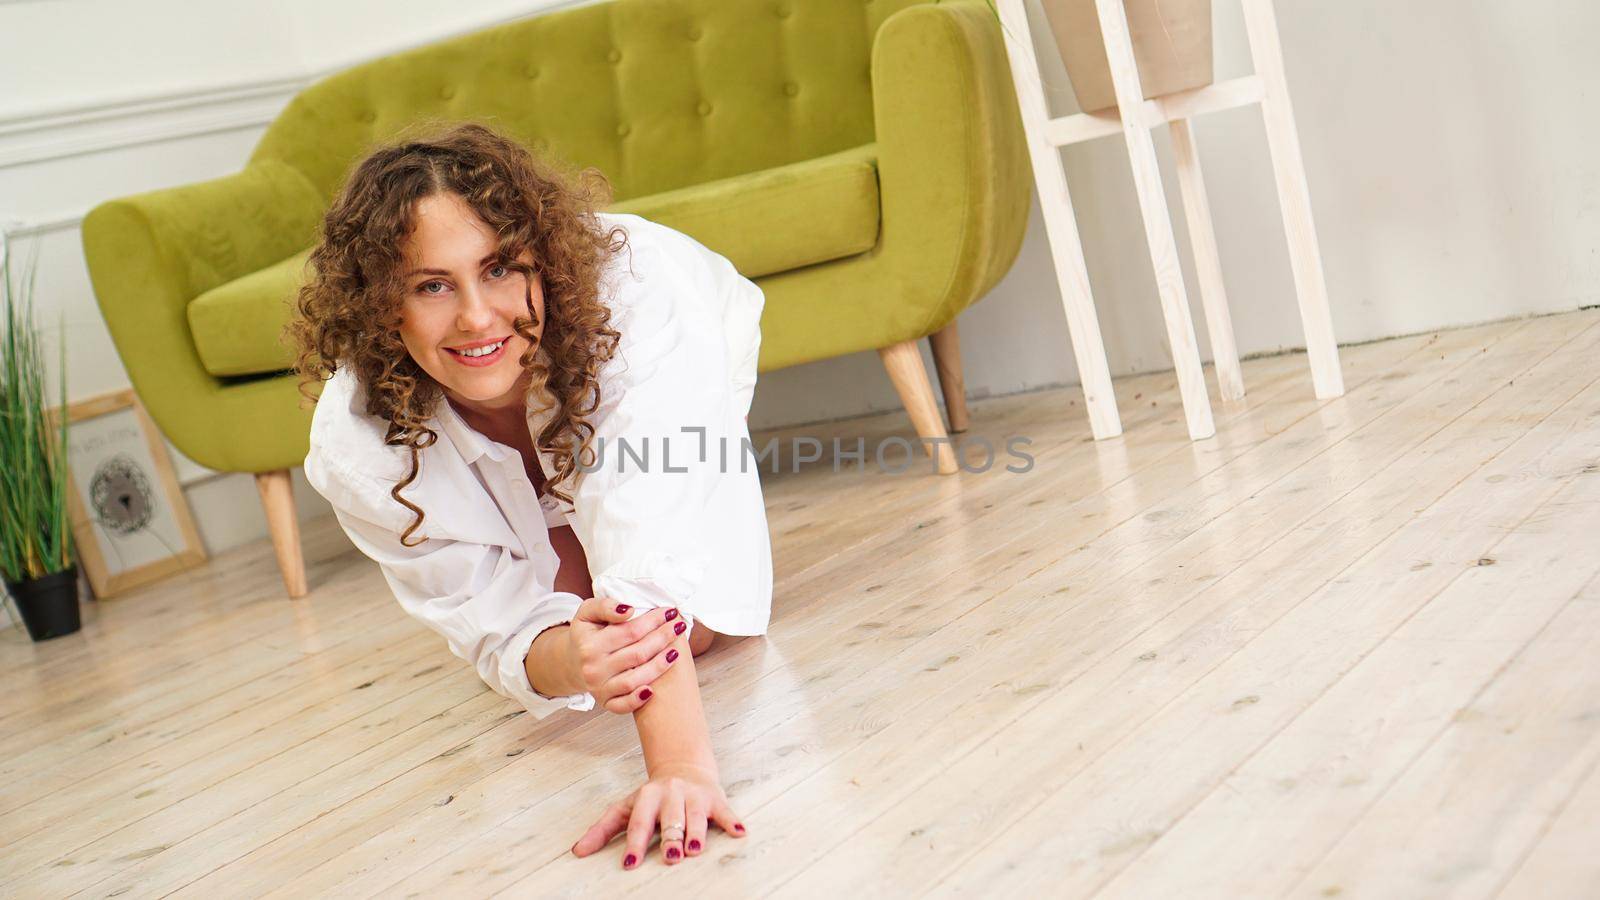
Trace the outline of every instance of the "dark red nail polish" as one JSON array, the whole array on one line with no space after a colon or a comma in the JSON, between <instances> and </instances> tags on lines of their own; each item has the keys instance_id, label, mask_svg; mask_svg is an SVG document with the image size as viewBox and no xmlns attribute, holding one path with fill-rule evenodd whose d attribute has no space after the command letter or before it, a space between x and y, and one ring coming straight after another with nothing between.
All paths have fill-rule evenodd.
<instances>
[{"instance_id":1,"label":"dark red nail polish","mask_svg":"<svg viewBox=\"0 0 1600 900\"><path fill-rule=\"evenodd\" d=\"M674 847L667 850L667 858L671 860L675 860L679 858L681 854L678 848Z\"/></svg>"},{"instance_id":2,"label":"dark red nail polish","mask_svg":"<svg viewBox=\"0 0 1600 900\"><path fill-rule=\"evenodd\" d=\"M701 842L697 839L692 839L688 845L689 850L697 852L701 849Z\"/></svg>"},{"instance_id":3,"label":"dark red nail polish","mask_svg":"<svg viewBox=\"0 0 1600 900\"><path fill-rule=\"evenodd\" d=\"M629 868L635 865L636 861L635 855L630 853L625 856L624 863L625 868Z\"/></svg>"},{"instance_id":4,"label":"dark red nail polish","mask_svg":"<svg viewBox=\"0 0 1600 900\"><path fill-rule=\"evenodd\" d=\"M737 832L744 833L745 829L742 823L736 823L734 827Z\"/></svg>"},{"instance_id":5,"label":"dark red nail polish","mask_svg":"<svg viewBox=\"0 0 1600 900\"><path fill-rule=\"evenodd\" d=\"M670 621L677 617L678 611L675 609L669 609L665 614L665 620Z\"/></svg>"},{"instance_id":6,"label":"dark red nail polish","mask_svg":"<svg viewBox=\"0 0 1600 900\"><path fill-rule=\"evenodd\" d=\"M640 696L641 700L648 700L652 696L652 692L649 688L645 688L640 692Z\"/></svg>"},{"instance_id":7,"label":"dark red nail polish","mask_svg":"<svg viewBox=\"0 0 1600 900\"><path fill-rule=\"evenodd\" d=\"M626 604L619 604L616 608L616 613L625 613L629 611L631 607Z\"/></svg>"},{"instance_id":8,"label":"dark red nail polish","mask_svg":"<svg viewBox=\"0 0 1600 900\"><path fill-rule=\"evenodd\" d=\"M669 663L673 662L678 656L678 651L675 649L670 649L666 655L666 661Z\"/></svg>"},{"instance_id":9,"label":"dark red nail polish","mask_svg":"<svg viewBox=\"0 0 1600 900\"><path fill-rule=\"evenodd\" d=\"M679 621L674 627L674 634L682 634L686 628L686 623Z\"/></svg>"}]
</instances>

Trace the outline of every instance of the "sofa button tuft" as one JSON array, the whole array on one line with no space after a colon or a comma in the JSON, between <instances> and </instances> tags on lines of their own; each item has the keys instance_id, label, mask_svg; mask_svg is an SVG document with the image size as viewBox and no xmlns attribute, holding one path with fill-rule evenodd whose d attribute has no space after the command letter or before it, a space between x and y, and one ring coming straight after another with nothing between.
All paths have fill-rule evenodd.
<instances>
[{"instance_id":1,"label":"sofa button tuft","mask_svg":"<svg viewBox=\"0 0 1600 900\"><path fill-rule=\"evenodd\" d=\"M538 67L531 63L524 66L523 71L526 77L530 78L537 78L540 73Z\"/></svg>"},{"instance_id":2,"label":"sofa button tuft","mask_svg":"<svg viewBox=\"0 0 1600 900\"><path fill-rule=\"evenodd\" d=\"M699 114L702 116L707 116L712 112L712 107L710 103L706 101L701 101L698 105L697 109Z\"/></svg>"},{"instance_id":3,"label":"sofa button tuft","mask_svg":"<svg viewBox=\"0 0 1600 900\"><path fill-rule=\"evenodd\" d=\"M799 93L799 85L792 81L784 83L784 91L787 96L794 97Z\"/></svg>"},{"instance_id":4,"label":"sofa button tuft","mask_svg":"<svg viewBox=\"0 0 1600 900\"><path fill-rule=\"evenodd\" d=\"M443 99L447 100L453 98L455 95L455 87L447 85L440 89L439 96Z\"/></svg>"},{"instance_id":5,"label":"sofa button tuft","mask_svg":"<svg viewBox=\"0 0 1600 900\"><path fill-rule=\"evenodd\" d=\"M359 117L360 121L370 124L376 121L376 112L370 111L364 111Z\"/></svg>"},{"instance_id":6,"label":"sofa button tuft","mask_svg":"<svg viewBox=\"0 0 1600 900\"><path fill-rule=\"evenodd\" d=\"M775 11L778 18L783 19L787 19L791 14L791 8L786 4L779 4Z\"/></svg>"},{"instance_id":7,"label":"sofa button tuft","mask_svg":"<svg viewBox=\"0 0 1600 900\"><path fill-rule=\"evenodd\" d=\"M617 126L616 132L619 137L625 137L630 133L631 129L629 125L625 123L622 123Z\"/></svg>"},{"instance_id":8,"label":"sofa button tuft","mask_svg":"<svg viewBox=\"0 0 1600 900\"><path fill-rule=\"evenodd\" d=\"M612 49L608 53L607 59L614 64L619 62L621 59L621 55L620 51L616 49Z\"/></svg>"},{"instance_id":9,"label":"sofa button tuft","mask_svg":"<svg viewBox=\"0 0 1600 900\"><path fill-rule=\"evenodd\" d=\"M691 26L688 30L687 34L689 41L699 41L703 36L702 30L697 26Z\"/></svg>"}]
</instances>

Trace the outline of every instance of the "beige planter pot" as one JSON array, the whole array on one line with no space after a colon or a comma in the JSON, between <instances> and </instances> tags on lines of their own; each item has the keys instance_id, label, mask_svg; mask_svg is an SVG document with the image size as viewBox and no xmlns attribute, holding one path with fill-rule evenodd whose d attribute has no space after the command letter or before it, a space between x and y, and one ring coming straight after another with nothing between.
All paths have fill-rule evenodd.
<instances>
[{"instance_id":1,"label":"beige planter pot","mask_svg":"<svg viewBox=\"0 0 1600 900\"><path fill-rule=\"evenodd\" d=\"M1211 0L1125 0L1125 7L1144 97L1149 98L1210 84L1213 80ZM1040 0L1059 48L1076 97L1083 112L1095 112L1117 106L1094 0Z\"/></svg>"}]
</instances>

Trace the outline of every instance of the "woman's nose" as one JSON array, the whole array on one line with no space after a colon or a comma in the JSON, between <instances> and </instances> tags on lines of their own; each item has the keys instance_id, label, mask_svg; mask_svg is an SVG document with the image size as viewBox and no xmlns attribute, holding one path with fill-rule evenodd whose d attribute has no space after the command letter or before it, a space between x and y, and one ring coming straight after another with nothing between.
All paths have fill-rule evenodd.
<instances>
[{"instance_id":1,"label":"woman's nose","mask_svg":"<svg viewBox=\"0 0 1600 900\"><path fill-rule=\"evenodd\" d=\"M469 333L483 331L493 324L494 313L487 297L475 286L469 286L459 292L458 319L458 327L461 331Z\"/></svg>"}]
</instances>

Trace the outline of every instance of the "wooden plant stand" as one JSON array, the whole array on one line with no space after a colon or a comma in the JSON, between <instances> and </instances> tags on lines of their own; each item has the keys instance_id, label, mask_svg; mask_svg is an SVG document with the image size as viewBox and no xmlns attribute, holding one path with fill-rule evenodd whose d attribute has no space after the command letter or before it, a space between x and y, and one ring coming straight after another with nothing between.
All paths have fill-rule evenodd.
<instances>
[{"instance_id":1,"label":"wooden plant stand","mask_svg":"<svg viewBox=\"0 0 1600 900\"><path fill-rule=\"evenodd\" d=\"M1059 147L1121 133L1126 143L1190 436L1196 440L1212 436L1215 428L1151 130L1164 124L1169 128L1219 387L1224 400L1242 399L1244 388L1191 118L1200 115L1259 103L1264 120L1316 397L1342 396L1344 388L1314 224L1271 0L1241 0L1255 74L1149 99L1144 97L1122 0L1094 0L1118 105L1111 110L1051 118L1022 0L996 0L1067 320L1094 438L1114 437L1122 431Z\"/></svg>"}]
</instances>

